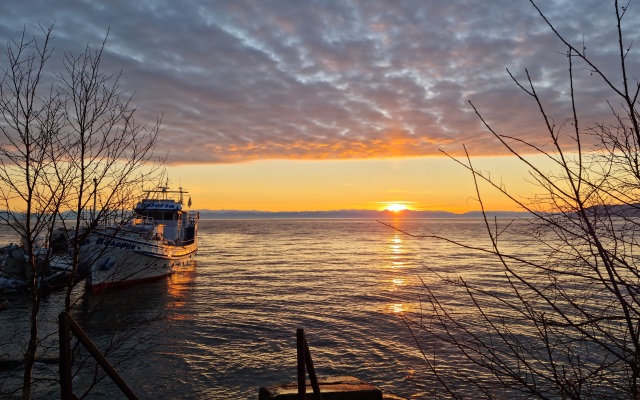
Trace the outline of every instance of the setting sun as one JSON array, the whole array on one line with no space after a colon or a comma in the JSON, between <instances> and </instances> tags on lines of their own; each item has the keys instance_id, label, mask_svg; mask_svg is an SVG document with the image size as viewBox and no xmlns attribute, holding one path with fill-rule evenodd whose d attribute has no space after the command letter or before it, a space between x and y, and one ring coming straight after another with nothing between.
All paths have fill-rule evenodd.
<instances>
[{"instance_id":1,"label":"setting sun","mask_svg":"<svg viewBox=\"0 0 640 400\"><path fill-rule=\"evenodd\" d=\"M386 206L385 209L386 210L393 212L399 212L404 210L408 210L408 208L405 204L397 203L393 203Z\"/></svg>"}]
</instances>

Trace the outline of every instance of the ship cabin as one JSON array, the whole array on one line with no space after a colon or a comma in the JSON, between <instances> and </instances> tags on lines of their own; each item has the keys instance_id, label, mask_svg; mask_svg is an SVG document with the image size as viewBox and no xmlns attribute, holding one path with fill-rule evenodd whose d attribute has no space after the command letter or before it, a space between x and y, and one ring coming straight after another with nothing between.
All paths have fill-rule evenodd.
<instances>
[{"instance_id":1,"label":"ship cabin","mask_svg":"<svg viewBox=\"0 0 640 400\"><path fill-rule=\"evenodd\" d=\"M137 203L134 209L135 212L145 224L154 224L157 233L164 240L178 244L185 245L193 243L195 241L197 221L197 213L183 211L181 202L170 199L145 199Z\"/></svg>"}]
</instances>

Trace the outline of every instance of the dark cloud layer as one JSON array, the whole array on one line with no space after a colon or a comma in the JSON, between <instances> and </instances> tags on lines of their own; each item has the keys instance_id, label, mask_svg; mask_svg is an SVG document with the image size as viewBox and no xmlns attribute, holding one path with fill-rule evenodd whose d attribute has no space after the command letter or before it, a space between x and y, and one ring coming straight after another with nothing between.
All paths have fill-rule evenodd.
<instances>
[{"instance_id":1,"label":"dark cloud layer","mask_svg":"<svg viewBox=\"0 0 640 400\"><path fill-rule=\"evenodd\" d=\"M177 163L229 163L260 159L336 159L434 155L441 149L458 153L464 143L474 154L496 154L499 150L467 103L472 100L499 132L542 143L546 142L534 104L509 80L506 67L521 79L527 67L557 122L569 116L566 57L563 48L527 0L329 1L4 1L0 6L0 39L4 42L19 37L24 26L31 35L39 32L38 23L46 27L54 23L56 52L80 52L87 43L98 47L109 30L104 67L113 72L123 70L122 87L135 94L139 119L153 121L159 113L164 115L162 150L170 150L170 160ZM544 0L541 8L564 35L578 43L586 42L589 52L605 70L616 71L615 15L612 3L600 0ZM582 68L577 77L579 102L586 107L584 116L598 122L609 117L605 102L610 96L600 80ZM626 20L630 42L640 33L638 11L631 8ZM637 69L637 53L631 52L632 76Z\"/></svg>"}]
</instances>

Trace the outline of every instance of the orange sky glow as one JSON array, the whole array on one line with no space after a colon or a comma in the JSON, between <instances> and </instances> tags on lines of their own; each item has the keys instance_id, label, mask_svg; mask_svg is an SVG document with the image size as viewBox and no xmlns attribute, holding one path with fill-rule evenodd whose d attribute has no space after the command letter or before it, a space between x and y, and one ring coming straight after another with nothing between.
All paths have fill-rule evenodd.
<instances>
[{"instance_id":1,"label":"orange sky glow","mask_svg":"<svg viewBox=\"0 0 640 400\"><path fill-rule=\"evenodd\" d=\"M107 9L99 2L61 3L5 2L0 4L0 37L6 44L21 37L41 34L42 28L54 24L49 77L62 72L64 54L79 55L89 46L94 49L104 44L100 67L105 76L119 77L118 87L136 109L135 118L140 125L152 126L161 115L163 132L156 152L167 159L170 187L189 189L195 208L217 210L320 211L355 209L382 210L394 203L415 210L466 212L481 209L471 175L442 152L463 158L467 148L476 167L519 199L531 198L539 189L527 182L528 172L485 127L470 102L497 134L515 138L548 151L551 142L536 102L511 79L525 85L530 76L556 129L573 116L565 48L529 2L410 1L324 2L195 2L193 7L183 7L180 2L118 2ZM596 48L599 70L617 70L616 19L610 2L586 0L578 10L572 2L551 0L539 4L551 23L574 45ZM572 79L581 127L611 122L607 85L588 66L575 64ZM487 210L520 211L515 203L482 184L482 201ZM547 159L534 157L543 172L553 168ZM575 140L567 139L563 151L576 150ZM631 46L628 59L636 59L639 47ZM628 43L636 43L636 31L628 31ZM57 86L45 83L43 89Z\"/></svg>"},{"instance_id":2,"label":"orange sky glow","mask_svg":"<svg viewBox=\"0 0 640 400\"><path fill-rule=\"evenodd\" d=\"M402 158L378 160L328 160L320 161L284 160L262 161L251 163L207 165L185 165L169 167L168 172L173 186L180 185L189 190L193 200L193 208L210 209L280 211L322 211L350 209L383 210L394 204L402 205L411 210L447 211L461 213L480 209L471 175L463 168L448 158L440 157ZM473 161L476 167L488 172L518 195L527 196L535 192L535 188L524 180L527 170L512 157L480 157ZM484 187L483 200L488 210L521 211L517 206L494 190Z\"/></svg>"}]
</instances>

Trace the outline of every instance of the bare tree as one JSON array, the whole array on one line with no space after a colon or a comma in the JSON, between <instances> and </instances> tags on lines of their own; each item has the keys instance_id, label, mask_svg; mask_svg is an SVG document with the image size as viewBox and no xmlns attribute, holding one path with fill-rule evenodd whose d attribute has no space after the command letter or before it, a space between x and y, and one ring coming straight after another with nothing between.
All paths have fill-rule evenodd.
<instances>
[{"instance_id":1,"label":"bare tree","mask_svg":"<svg viewBox=\"0 0 640 400\"><path fill-rule=\"evenodd\" d=\"M22 389L23 399L31 398L32 372L41 339L37 328L46 271L52 255L51 247L46 242L58 228L67 234L72 263L64 307L67 312L73 306L71 294L78 274L80 244L98 226L119 217L121 224L134 199L141 194L142 180L153 183L162 174L153 152L160 132L160 119L151 127L136 124L134 116L136 110L130 103L131 99L119 86L119 75L110 75L101 70L101 61L105 42L96 50L88 46L79 57L67 52L64 57L64 71L52 74L46 68L53 53L51 47L53 27L42 29L43 39L29 38L24 32L20 40L7 43L6 58L2 63L2 81L0 87L0 111L3 117L0 130L0 201L8 212L0 214L0 218L20 235L28 258L25 275L28 279L31 304L31 326L26 350Z\"/></svg>"},{"instance_id":2,"label":"bare tree","mask_svg":"<svg viewBox=\"0 0 640 400\"><path fill-rule=\"evenodd\" d=\"M72 281L78 271L80 245L92 233L92 229L106 221L113 221L124 225L128 219L121 211L128 210L141 193L143 182L156 182L161 175L157 163L151 167L150 163L160 130L160 119L151 127L137 125L134 118L135 108L130 105L131 98L119 88L119 76L109 75L99 69L105 42L99 49L93 50L88 46L83 54L77 57L69 53L64 56L65 72L58 75L62 95L68 108L64 114L66 131L64 135L59 136L58 147L65 150L56 163L56 173L62 185L69 189L69 194L64 198L63 209L75 211L75 217L70 226L64 220L64 227L75 233L69 238L73 262ZM70 310L72 285L69 285L65 301L65 310Z\"/></svg>"},{"instance_id":3,"label":"bare tree","mask_svg":"<svg viewBox=\"0 0 640 400\"><path fill-rule=\"evenodd\" d=\"M45 71L44 67L51 54L49 47L51 30L47 30L42 41L27 40L24 34L19 42L13 42L8 45L6 54L8 66L2 68L3 78L0 87L0 107L4 122L0 128L3 140L0 146L0 179L3 183L0 193L3 204L8 212L1 217L20 235L28 259L24 275L28 279L31 302L31 328L25 358L26 365L23 384L23 398L30 398L31 371L35 360L38 337L38 316L42 294L40 283L48 255L37 254L37 243L52 230L59 212L60 201L54 184L42 186L42 182L48 182L54 173L52 156L54 139L62 125L60 114L63 109L63 103L53 89L41 93Z\"/></svg>"},{"instance_id":4,"label":"bare tree","mask_svg":"<svg viewBox=\"0 0 640 400\"><path fill-rule=\"evenodd\" d=\"M583 45L573 45L559 33L534 2L530 0L544 21L566 48L568 64L567 83L571 113L562 124L556 126L527 70L524 84L508 73L540 113L542 126L548 133L549 147L538 146L514 136L500 134L490 126L472 103L473 109L494 137L529 169L529 178L542 192L534 198L523 198L509 191L499 182L474 167L470 157L455 160L472 174L491 244L487 247L431 235L428 239L449 241L471 251L495 256L493 265L502 277L502 291L460 277L452 278L440 270L432 269L440 281L423 281L426 292L421 313L403 316L421 350L433 383L431 395L449 398L512 398L516 396L547 398L640 398L640 275L638 255L640 248L636 235L640 226L640 128L637 104L640 85L628 72L631 44L624 36L623 22L629 6L614 0L619 68L616 76L607 75L586 53ZM608 102L614 122L585 126L576 102L576 73L586 73L604 83L617 100ZM529 222L491 220L484 211L481 189L487 184L533 215ZM535 164L530 154L540 155L556 166L551 172ZM537 252L531 255L508 244L515 236ZM455 358L456 368L441 367Z\"/></svg>"}]
</instances>

